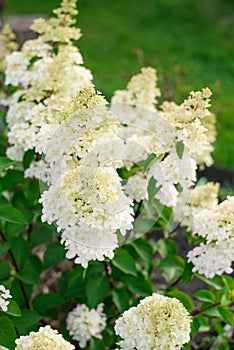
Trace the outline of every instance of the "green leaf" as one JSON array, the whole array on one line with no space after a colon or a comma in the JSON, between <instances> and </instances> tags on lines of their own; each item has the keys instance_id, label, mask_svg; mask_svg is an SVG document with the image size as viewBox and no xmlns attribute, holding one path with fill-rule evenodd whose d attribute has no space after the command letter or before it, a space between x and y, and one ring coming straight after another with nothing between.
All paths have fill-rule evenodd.
<instances>
[{"instance_id":1,"label":"green leaf","mask_svg":"<svg viewBox=\"0 0 234 350\"><path fill-rule=\"evenodd\" d=\"M214 303L215 301L215 297L214 293L208 290L199 290L198 292L194 293L194 297L199 300L207 302Z\"/></svg>"},{"instance_id":2,"label":"green leaf","mask_svg":"<svg viewBox=\"0 0 234 350\"><path fill-rule=\"evenodd\" d=\"M230 308L226 307L228 306L221 305L219 306L217 307L219 308L217 308L220 315L224 321L228 324L233 327L234 325L234 315Z\"/></svg>"},{"instance_id":3,"label":"green leaf","mask_svg":"<svg viewBox=\"0 0 234 350\"><path fill-rule=\"evenodd\" d=\"M33 218L33 214L28 201L24 194L23 190L19 190L15 192L12 198L12 202L13 206L22 212L26 218L28 222L31 222Z\"/></svg>"},{"instance_id":4,"label":"green leaf","mask_svg":"<svg viewBox=\"0 0 234 350\"><path fill-rule=\"evenodd\" d=\"M42 319L42 317L38 312L26 309L23 309L22 312L22 316L18 318L14 318L12 319L13 323L17 330L20 336L21 335L29 334L30 331L36 331L38 322Z\"/></svg>"},{"instance_id":5,"label":"green leaf","mask_svg":"<svg viewBox=\"0 0 234 350\"><path fill-rule=\"evenodd\" d=\"M192 279L193 278L193 274L192 270L193 268L193 264L190 262L189 262L186 260L184 268L184 271L182 276L182 280L184 284L188 284Z\"/></svg>"},{"instance_id":6,"label":"green leaf","mask_svg":"<svg viewBox=\"0 0 234 350\"><path fill-rule=\"evenodd\" d=\"M115 288L117 289L113 289L112 292L113 301L116 306L120 312L121 313L129 308L129 296L125 289L123 288Z\"/></svg>"},{"instance_id":7,"label":"green leaf","mask_svg":"<svg viewBox=\"0 0 234 350\"><path fill-rule=\"evenodd\" d=\"M191 324L191 332L192 338L195 337L195 336L197 333L200 327L199 319L197 317L193 317Z\"/></svg>"},{"instance_id":8,"label":"green leaf","mask_svg":"<svg viewBox=\"0 0 234 350\"><path fill-rule=\"evenodd\" d=\"M157 267L162 269L163 271L163 276L168 283L173 283L179 278L180 278L183 272L184 268L184 261L181 257L174 255L168 255L160 261L159 262L157 265Z\"/></svg>"},{"instance_id":9,"label":"green leaf","mask_svg":"<svg viewBox=\"0 0 234 350\"><path fill-rule=\"evenodd\" d=\"M1 257L7 253L7 252L10 248L10 243L8 242L1 242L0 247L0 257Z\"/></svg>"},{"instance_id":10,"label":"green leaf","mask_svg":"<svg viewBox=\"0 0 234 350\"><path fill-rule=\"evenodd\" d=\"M150 154L146 160L144 162L143 167L143 171L146 172L148 171L150 167L154 164L157 159L156 155L153 153L151 154Z\"/></svg>"},{"instance_id":11,"label":"green leaf","mask_svg":"<svg viewBox=\"0 0 234 350\"><path fill-rule=\"evenodd\" d=\"M65 249L63 245L62 246L60 242L54 242L50 244L45 252L44 257L44 261L43 265L45 269L56 265L65 259Z\"/></svg>"},{"instance_id":12,"label":"green leaf","mask_svg":"<svg viewBox=\"0 0 234 350\"><path fill-rule=\"evenodd\" d=\"M88 306L91 308L95 308L99 303L103 302L109 290L109 284L107 276L103 276L104 271L103 266L103 264L99 262L91 262L88 267L86 271L86 277L85 284L86 292L88 300Z\"/></svg>"},{"instance_id":13,"label":"green leaf","mask_svg":"<svg viewBox=\"0 0 234 350\"><path fill-rule=\"evenodd\" d=\"M60 305L64 303L64 299L63 298L60 294L54 293L49 293L45 294L40 294L35 297L33 301L33 305L35 310L39 312L39 313L43 315L47 312L46 311L59 306Z\"/></svg>"},{"instance_id":14,"label":"green leaf","mask_svg":"<svg viewBox=\"0 0 234 350\"><path fill-rule=\"evenodd\" d=\"M22 183L24 180L24 175L23 171L17 170L9 170L6 175L2 178L2 186L4 190L8 190L13 188L17 185Z\"/></svg>"},{"instance_id":15,"label":"green leaf","mask_svg":"<svg viewBox=\"0 0 234 350\"><path fill-rule=\"evenodd\" d=\"M181 291L176 288L172 288L167 291L167 295L171 297L174 297L181 301L181 302L187 309L190 313L194 308L194 307L193 303L191 299L188 295Z\"/></svg>"},{"instance_id":16,"label":"green leaf","mask_svg":"<svg viewBox=\"0 0 234 350\"><path fill-rule=\"evenodd\" d=\"M16 276L21 280L26 283L38 286L40 282L39 279L40 274L42 270L42 265L40 260L37 256L33 255L26 260L26 261L22 270L20 273L17 273Z\"/></svg>"},{"instance_id":17,"label":"green leaf","mask_svg":"<svg viewBox=\"0 0 234 350\"><path fill-rule=\"evenodd\" d=\"M90 345L89 349L92 350L105 350L106 348L106 347L103 341L94 337L92 337L90 341Z\"/></svg>"},{"instance_id":18,"label":"green leaf","mask_svg":"<svg viewBox=\"0 0 234 350\"><path fill-rule=\"evenodd\" d=\"M157 267L162 268L176 268L182 271L184 268L184 264L185 266L184 260L180 257L176 255L169 255L162 259L161 259L157 266Z\"/></svg>"},{"instance_id":19,"label":"green leaf","mask_svg":"<svg viewBox=\"0 0 234 350\"><path fill-rule=\"evenodd\" d=\"M213 277L215 278L209 279L202 275L198 274L196 274L196 278L197 277L203 281L207 284L211 286L217 290L219 290L223 288L224 284L223 279L222 281L222 276L215 275L217 276Z\"/></svg>"},{"instance_id":20,"label":"green leaf","mask_svg":"<svg viewBox=\"0 0 234 350\"><path fill-rule=\"evenodd\" d=\"M179 158L180 159L182 159L184 150L184 145L183 141L178 141L176 144L176 151Z\"/></svg>"},{"instance_id":21,"label":"green leaf","mask_svg":"<svg viewBox=\"0 0 234 350\"><path fill-rule=\"evenodd\" d=\"M30 149L29 150L25 152L23 159L24 170L25 169L27 169L30 165L33 159L34 159L35 151L36 150L32 149L34 150Z\"/></svg>"},{"instance_id":22,"label":"green leaf","mask_svg":"<svg viewBox=\"0 0 234 350\"><path fill-rule=\"evenodd\" d=\"M10 268L8 264L4 261L1 261L0 259L0 280L4 280L8 278L10 275Z\"/></svg>"},{"instance_id":23,"label":"green leaf","mask_svg":"<svg viewBox=\"0 0 234 350\"><path fill-rule=\"evenodd\" d=\"M18 224L10 222L6 222L4 228L4 233L7 239L11 240L11 239L16 237L20 235L25 229L28 225L29 224Z\"/></svg>"},{"instance_id":24,"label":"green leaf","mask_svg":"<svg viewBox=\"0 0 234 350\"><path fill-rule=\"evenodd\" d=\"M150 202L152 202L154 200L155 196L159 189L160 188L156 187L156 181L153 176L152 176L149 181L147 190L148 192L148 197Z\"/></svg>"},{"instance_id":25,"label":"green leaf","mask_svg":"<svg viewBox=\"0 0 234 350\"><path fill-rule=\"evenodd\" d=\"M210 329L210 325L207 319L207 317L202 316L204 315L200 315L195 317L192 319L197 319L199 323L199 332L208 332Z\"/></svg>"},{"instance_id":26,"label":"green leaf","mask_svg":"<svg viewBox=\"0 0 234 350\"><path fill-rule=\"evenodd\" d=\"M151 266L153 255L153 250L151 245L147 240L142 237L131 243L131 245L142 260L147 269Z\"/></svg>"},{"instance_id":27,"label":"green leaf","mask_svg":"<svg viewBox=\"0 0 234 350\"><path fill-rule=\"evenodd\" d=\"M64 296L64 298L76 297L80 300L86 300L85 285L84 281L83 274L84 269L79 265L72 270L70 271L64 271L61 277L58 282L60 294Z\"/></svg>"},{"instance_id":28,"label":"green leaf","mask_svg":"<svg viewBox=\"0 0 234 350\"><path fill-rule=\"evenodd\" d=\"M7 199L2 195L0 195L0 206L1 206L8 203Z\"/></svg>"},{"instance_id":29,"label":"green leaf","mask_svg":"<svg viewBox=\"0 0 234 350\"><path fill-rule=\"evenodd\" d=\"M21 316L22 314L20 309L18 305L14 300L10 299L9 302L7 312L7 314L17 317Z\"/></svg>"},{"instance_id":30,"label":"green leaf","mask_svg":"<svg viewBox=\"0 0 234 350\"><path fill-rule=\"evenodd\" d=\"M19 224L27 224L27 221L24 215L20 211L9 204L5 204L5 205L0 206L0 219L5 221L14 223Z\"/></svg>"},{"instance_id":31,"label":"green leaf","mask_svg":"<svg viewBox=\"0 0 234 350\"><path fill-rule=\"evenodd\" d=\"M29 257L29 248L27 243L23 237L21 236L18 237L11 241L11 249L16 261L18 266L22 269L26 261Z\"/></svg>"},{"instance_id":32,"label":"green leaf","mask_svg":"<svg viewBox=\"0 0 234 350\"><path fill-rule=\"evenodd\" d=\"M175 241L172 240L160 239L157 244L157 248L160 255L164 258L169 255L173 255L176 254L177 247Z\"/></svg>"},{"instance_id":33,"label":"green leaf","mask_svg":"<svg viewBox=\"0 0 234 350\"><path fill-rule=\"evenodd\" d=\"M134 221L134 227L133 229L135 233L139 233L144 234L150 232L154 226L157 220L156 218L154 219L139 217Z\"/></svg>"},{"instance_id":34,"label":"green leaf","mask_svg":"<svg viewBox=\"0 0 234 350\"><path fill-rule=\"evenodd\" d=\"M112 259L111 263L116 267L122 271L127 274L130 274L134 276L137 276L137 271L134 259L132 257L124 248L120 248L115 251L115 255L114 259Z\"/></svg>"},{"instance_id":35,"label":"green leaf","mask_svg":"<svg viewBox=\"0 0 234 350\"><path fill-rule=\"evenodd\" d=\"M53 235L53 230L55 229L51 229L51 228L44 225L38 227L32 231L30 239L30 247L32 248L39 245L48 243L51 239Z\"/></svg>"},{"instance_id":36,"label":"green leaf","mask_svg":"<svg viewBox=\"0 0 234 350\"><path fill-rule=\"evenodd\" d=\"M123 275L121 278L121 279L125 284L126 287L131 293L136 294L140 296L147 296L153 293L154 289L152 282L148 279L146 279L139 271L137 277L130 275Z\"/></svg>"},{"instance_id":37,"label":"green leaf","mask_svg":"<svg viewBox=\"0 0 234 350\"><path fill-rule=\"evenodd\" d=\"M16 162L15 161L10 159L6 157L0 157L0 173L1 173L12 165L14 165Z\"/></svg>"},{"instance_id":38,"label":"green leaf","mask_svg":"<svg viewBox=\"0 0 234 350\"><path fill-rule=\"evenodd\" d=\"M0 317L0 343L1 345L6 347L11 350L14 350L15 348L15 341L17 337L17 335L12 322L9 318L5 317Z\"/></svg>"}]
</instances>

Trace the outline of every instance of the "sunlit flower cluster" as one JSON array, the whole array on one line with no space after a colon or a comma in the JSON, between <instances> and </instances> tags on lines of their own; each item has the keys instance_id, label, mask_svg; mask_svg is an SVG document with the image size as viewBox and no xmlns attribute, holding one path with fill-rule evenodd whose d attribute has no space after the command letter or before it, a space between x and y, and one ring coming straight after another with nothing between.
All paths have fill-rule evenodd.
<instances>
[{"instance_id":1,"label":"sunlit flower cluster","mask_svg":"<svg viewBox=\"0 0 234 350\"><path fill-rule=\"evenodd\" d=\"M189 341L190 325L191 319L187 311L181 302L175 298L170 298L154 293L153 295L143 299L137 307L132 307L121 316L116 322L115 327L115 331L122 339L119 343L120 349L129 350L150 350L154 349L161 350L170 350L181 349L184 344Z\"/></svg>"},{"instance_id":2,"label":"sunlit flower cluster","mask_svg":"<svg viewBox=\"0 0 234 350\"><path fill-rule=\"evenodd\" d=\"M82 264L85 268L89 260L103 260L105 256L113 258L113 251L118 245L116 231L120 231L122 235L132 228L133 216L132 201L124 192L120 177L115 168L122 167L125 149L124 143L118 135L119 123L106 106L106 101L100 94L96 92L93 86L89 85L81 89L61 115L61 121L55 132L48 137L48 142L42 145L42 151L45 157L45 163L49 165L41 170L50 185L49 189L42 194L43 213L42 220L50 223L55 222L59 231L62 231L62 241L68 251L67 257L72 258L76 257L75 262ZM64 141L58 145L57 139Z\"/></svg>"},{"instance_id":3,"label":"sunlit flower cluster","mask_svg":"<svg viewBox=\"0 0 234 350\"><path fill-rule=\"evenodd\" d=\"M7 120L9 128L8 136L11 147L8 148L8 156L17 160L21 160L25 151L35 148L39 152L41 143L46 141L46 137L45 133L43 134L44 140L41 139L40 132L44 125L51 125L55 131L61 113L61 109L69 103L75 94L85 83L89 83L92 78L91 72L82 66L83 60L78 48L73 44L72 40L77 40L81 36L80 30L75 27L76 22L74 17L77 13L75 0L69 1L63 0L60 8L54 11L56 16L46 20L37 18L31 28L40 35L37 39L26 41L20 51L14 52L6 57L6 84L9 84L20 87L13 96L7 116Z\"/></svg>"},{"instance_id":4,"label":"sunlit flower cluster","mask_svg":"<svg viewBox=\"0 0 234 350\"><path fill-rule=\"evenodd\" d=\"M6 286L0 285L0 309L2 309L2 311L6 312L8 309L9 301L8 299L12 298L12 297L9 290L4 287Z\"/></svg>"},{"instance_id":5,"label":"sunlit flower cluster","mask_svg":"<svg viewBox=\"0 0 234 350\"><path fill-rule=\"evenodd\" d=\"M201 91L191 92L188 98L180 105L178 105L173 102L163 102L162 107L163 115L170 123L176 127L179 138L183 141L186 150L201 168L204 165L208 166L212 165L213 161L211 157L211 153L213 150L212 142L214 142L216 133L214 125L215 121L214 115L209 112L211 91L207 88L205 88Z\"/></svg>"},{"instance_id":6,"label":"sunlit flower cluster","mask_svg":"<svg viewBox=\"0 0 234 350\"><path fill-rule=\"evenodd\" d=\"M176 206L178 194L177 186L179 185L185 189L191 187L196 179L196 163L192 156L192 152L183 143L185 139L178 132L178 125L171 122L171 114L175 113L176 105L170 104L170 113L160 112L156 109L157 98L160 94L159 90L155 85L157 81L156 71L149 67L142 69L141 73L133 77L128 84L126 90L117 90L112 99L111 109L118 117L122 125L121 132L121 136L125 141L127 149L126 154L125 166L129 169L135 164L139 164L149 156L155 154L155 163L139 176L134 175L136 179L146 179L146 183L143 188L147 187L148 182L153 175L157 182L157 186L160 188L156 195L162 204L169 206ZM129 177L130 184L125 185L131 195L135 200L144 199L146 195L141 192L137 193L137 188L140 189L138 185L133 193L131 182L134 181ZM202 93L198 92L194 94L194 101L200 102ZM179 156L177 149L179 141L185 149ZM205 110L210 104L205 103L201 110ZM197 140L198 147L202 146L201 140Z\"/></svg>"},{"instance_id":7,"label":"sunlit flower cluster","mask_svg":"<svg viewBox=\"0 0 234 350\"><path fill-rule=\"evenodd\" d=\"M38 349L55 350L53 349L60 350L70 350L75 349L75 346L70 343L63 338L61 334L59 334L57 330L54 330L48 325L44 327L40 327L38 332L32 332L27 336L22 336L18 339L14 342L16 342L16 346L15 350L27 350Z\"/></svg>"},{"instance_id":8,"label":"sunlit flower cluster","mask_svg":"<svg viewBox=\"0 0 234 350\"><path fill-rule=\"evenodd\" d=\"M69 312L66 321L67 325L67 329L70 335L74 340L78 341L80 348L83 348L87 346L87 344L91 338L93 336L97 338L102 339L101 332L105 329L106 325L106 316L103 312L103 304L98 305L97 309L93 309L89 310L89 308L84 304L78 304L73 310Z\"/></svg>"}]
</instances>

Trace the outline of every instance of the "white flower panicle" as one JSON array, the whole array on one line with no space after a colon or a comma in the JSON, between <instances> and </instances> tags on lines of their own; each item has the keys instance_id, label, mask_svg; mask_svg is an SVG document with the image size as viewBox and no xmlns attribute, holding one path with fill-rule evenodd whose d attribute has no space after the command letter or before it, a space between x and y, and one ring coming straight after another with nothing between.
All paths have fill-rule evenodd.
<instances>
[{"instance_id":1,"label":"white flower panicle","mask_svg":"<svg viewBox=\"0 0 234 350\"><path fill-rule=\"evenodd\" d=\"M15 350L30 350L34 349L57 350L71 350L75 349L75 346L70 343L63 338L61 334L59 334L57 330L54 330L48 325L44 327L40 327L38 332L32 332L27 336L22 336L18 339L14 342L16 342L16 346Z\"/></svg>"},{"instance_id":2,"label":"white flower panicle","mask_svg":"<svg viewBox=\"0 0 234 350\"><path fill-rule=\"evenodd\" d=\"M157 193L156 197L163 205L172 206L176 206L178 194L177 185L185 189L191 187L196 179L196 163L186 148L184 154L179 158L176 149L178 141L183 141L177 131L178 125L173 124L168 116L163 113L156 110L156 97L161 94L155 85L157 81L156 71L149 67L143 68L141 73L133 77L128 84L126 90L116 91L112 99L111 110L117 115L122 126L120 135L125 139L127 150L127 159L124 165L129 169L133 165L147 158L152 153L156 155L156 160L152 167L148 169L148 174L144 174L147 180L145 186L147 189L147 183L153 175L160 189ZM194 93L194 100L203 98L198 93ZM129 193L133 194L131 188ZM131 184L131 177L128 182ZM143 198L141 194L138 198Z\"/></svg>"},{"instance_id":3,"label":"white flower panicle","mask_svg":"<svg viewBox=\"0 0 234 350\"><path fill-rule=\"evenodd\" d=\"M160 89L156 87L157 79L156 70L151 67L144 67L141 69L141 73L134 75L130 80L127 85L127 90L116 90L114 95L112 98L112 103L115 104L117 103L131 105L139 105L150 109L154 109L157 102L157 98L161 95Z\"/></svg>"},{"instance_id":4,"label":"white flower panicle","mask_svg":"<svg viewBox=\"0 0 234 350\"><path fill-rule=\"evenodd\" d=\"M224 273L230 274L234 271L231 266L234 259L234 238L232 237L231 239L222 241L217 243L214 242L207 244L202 243L189 252L188 255L189 260L194 264L193 272L197 272L204 275L208 278L212 278L216 275L221 275Z\"/></svg>"},{"instance_id":5,"label":"white flower panicle","mask_svg":"<svg viewBox=\"0 0 234 350\"><path fill-rule=\"evenodd\" d=\"M96 309L90 309L84 304L78 304L73 310L69 312L66 321L67 325L67 329L71 337L79 343L79 347L82 348L86 347L91 337L95 337L101 339L102 339L101 332L105 329L106 325L106 316L103 312L103 304L99 304Z\"/></svg>"},{"instance_id":6,"label":"white flower panicle","mask_svg":"<svg viewBox=\"0 0 234 350\"><path fill-rule=\"evenodd\" d=\"M90 71L83 67L83 59L77 47L73 44L73 40L79 39L80 35L80 30L74 26L76 22L73 16L77 14L76 5L76 1L71 1L63 0L60 8L54 11L56 16L47 20L41 19L36 20L32 26L33 30L40 34L37 39L26 41L20 52L14 52L6 57L6 83L20 87L14 95L9 107L7 116L7 120L10 130L8 136L11 147L7 149L8 155L17 160L21 160L25 151L35 148L40 149L42 142L46 142L47 138L47 134L43 133L44 139L42 140L40 136L41 129L45 126L52 125L55 131L61 115L61 109L65 107L71 100L74 95L82 88L85 83L90 83L92 78Z\"/></svg>"},{"instance_id":7,"label":"white flower panicle","mask_svg":"<svg viewBox=\"0 0 234 350\"><path fill-rule=\"evenodd\" d=\"M43 213L42 220L50 223L55 222L62 233L62 240L68 250L67 257L72 258L78 256L75 262L81 264L86 268L88 260L103 260L105 255L113 259L113 251L117 246L117 237L114 233L118 230L124 235L126 231L132 228L133 216L132 201L124 194L120 179L116 171L113 167L104 167L78 166L74 170L68 171L63 174L62 179L42 194L41 201L43 204Z\"/></svg>"},{"instance_id":8,"label":"white flower panicle","mask_svg":"<svg viewBox=\"0 0 234 350\"><path fill-rule=\"evenodd\" d=\"M221 274L225 272L230 274L233 270L231 266L234 259L234 196L228 196L226 200L219 204L217 204L208 209L205 208L195 213L193 223L193 233L205 238L205 244L203 243L198 247L196 247L188 253L189 260L195 265L193 271L197 271L205 275L206 277L211 278L216 274Z\"/></svg>"},{"instance_id":9,"label":"white flower panicle","mask_svg":"<svg viewBox=\"0 0 234 350\"><path fill-rule=\"evenodd\" d=\"M6 56L15 51L18 49L18 45L15 41L16 37L8 23L6 23L2 28L0 34L0 73L4 73L6 68ZM3 106L8 106L12 97L11 97L9 93L9 89L5 86L4 78L4 74L3 74L1 78L0 104Z\"/></svg>"},{"instance_id":10,"label":"white flower panicle","mask_svg":"<svg viewBox=\"0 0 234 350\"><path fill-rule=\"evenodd\" d=\"M6 56L15 51L18 49L18 45L15 40L17 38L16 37L8 23L6 23L2 28L0 34L0 71L3 72L5 71L6 67Z\"/></svg>"},{"instance_id":11,"label":"white flower panicle","mask_svg":"<svg viewBox=\"0 0 234 350\"><path fill-rule=\"evenodd\" d=\"M189 341L190 326L191 318L182 303L175 298L170 298L154 293L153 295L143 299L137 307L132 307L128 310L124 312L122 316L116 321L115 328L115 332L123 339L119 343L120 349L129 350L151 350L155 349L160 350L172 350L181 349L183 345Z\"/></svg>"},{"instance_id":12,"label":"white flower panicle","mask_svg":"<svg viewBox=\"0 0 234 350\"><path fill-rule=\"evenodd\" d=\"M125 145L118 135L120 126L118 121L108 109L104 98L91 84L81 89L72 100L70 104L61 112L60 121L55 131L53 127L46 125L41 128L39 135L41 139L41 147L37 147L37 151L44 154L46 163L51 167L51 177L47 182L53 182L65 172L75 168L81 164L96 166L102 165L117 168L122 167L125 154ZM58 139L62 141L58 148ZM47 142L42 141L47 137Z\"/></svg>"},{"instance_id":13,"label":"white flower panicle","mask_svg":"<svg viewBox=\"0 0 234 350\"><path fill-rule=\"evenodd\" d=\"M173 210L174 216L174 220L184 227L191 231L194 231L194 225L196 221L195 216L200 213L201 210L208 208L211 210L217 206L218 202L218 194L220 186L219 183L208 182L207 184L202 185L198 185L192 189L188 189L181 192L179 195L176 207L175 206Z\"/></svg>"},{"instance_id":14,"label":"white flower panicle","mask_svg":"<svg viewBox=\"0 0 234 350\"><path fill-rule=\"evenodd\" d=\"M2 309L2 311L7 312L9 303L9 299L8 301L7 299L13 298L12 297L9 290L4 287L6 286L0 285L0 309Z\"/></svg>"},{"instance_id":15,"label":"white flower panicle","mask_svg":"<svg viewBox=\"0 0 234 350\"><path fill-rule=\"evenodd\" d=\"M215 130L214 126L215 120L208 109L210 106L210 101L211 91L207 88L205 88L201 91L191 92L188 98L180 105L178 105L173 102L164 102L161 107L164 116L171 124L175 126L180 140L182 140L189 155L196 161L199 166L205 165L210 166L213 162L210 154L213 150L213 146L211 144L215 139Z\"/></svg>"}]
</instances>

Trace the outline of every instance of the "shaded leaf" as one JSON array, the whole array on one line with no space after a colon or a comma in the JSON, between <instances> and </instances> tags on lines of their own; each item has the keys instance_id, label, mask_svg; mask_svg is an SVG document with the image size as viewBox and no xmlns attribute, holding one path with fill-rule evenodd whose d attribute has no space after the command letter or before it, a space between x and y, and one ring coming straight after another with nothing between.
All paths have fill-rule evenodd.
<instances>
[{"instance_id":1,"label":"shaded leaf","mask_svg":"<svg viewBox=\"0 0 234 350\"><path fill-rule=\"evenodd\" d=\"M123 288L115 288L117 289L113 289L112 292L113 301L116 306L121 313L127 309L129 308L129 296L125 289Z\"/></svg>"},{"instance_id":2,"label":"shaded leaf","mask_svg":"<svg viewBox=\"0 0 234 350\"><path fill-rule=\"evenodd\" d=\"M44 257L44 264L43 262L44 268L48 268L56 265L65 259L65 249L63 245L62 246L60 242L54 242L50 244L45 252Z\"/></svg>"},{"instance_id":3,"label":"shaded leaf","mask_svg":"<svg viewBox=\"0 0 234 350\"><path fill-rule=\"evenodd\" d=\"M64 299L63 298L60 294L54 293L49 293L45 294L40 294L35 297L33 301L33 305L35 310L39 312L40 314L44 315L46 311L58 306L64 303Z\"/></svg>"},{"instance_id":4,"label":"shaded leaf","mask_svg":"<svg viewBox=\"0 0 234 350\"><path fill-rule=\"evenodd\" d=\"M15 340L17 337L17 335L12 322L9 318L5 317L0 317L0 343L1 345L6 347L11 350L14 350L15 348Z\"/></svg>"},{"instance_id":5,"label":"shaded leaf","mask_svg":"<svg viewBox=\"0 0 234 350\"><path fill-rule=\"evenodd\" d=\"M219 306L218 307L218 311L223 320L228 324L233 327L234 325L234 315L230 308L226 307L228 306L221 305Z\"/></svg>"},{"instance_id":6,"label":"shaded leaf","mask_svg":"<svg viewBox=\"0 0 234 350\"><path fill-rule=\"evenodd\" d=\"M200 290L195 293L194 292L194 297L199 300L213 303L214 301L215 303L215 297L214 293L208 290Z\"/></svg>"},{"instance_id":7,"label":"shaded leaf","mask_svg":"<svg viewBox=\"0 0 234 350\"><path fill-rule=\"evenodd\" d=\"M18 305L14 300L10 299L9 302L7 312L7 314L17 317L21 316L22 314L20 309Z\"/></svg>"},{"instance_id":8,"label":"shaded leaf","mask_svg":"<svg viewBox=\"0 0 234 350\"><path fill-rule=\"evenodd\" d=\"M122 248L115 250L115 255L114 259L112 259L111 263L122 271L127 274L130 274L134 276L137 276L137 271L134 259L132 257L127 251Z\"/></svg>"},{"instance_id":9,"label":"shaded leaf","mask_svg":"<svg viewBox=\"0 0 234 350\"><path fill-rule=\"evenodd\" d=\"M88 302L88 306L91 308L95 308L99 303L103 302L109 290L109 285L108 278L102 274L104 273L103 264L98 262L91 262L88 267L86 273L85 285Z\"/></svg>"},{"instance_id":10,"label":"shaded leaf","mask_svg":"<svg viewBox=\"0 0 234 350\"><path fill-rule=\"evenodd\" d=\"M31 331L36 331L38 322L42 319L42 316L37 312L32 310L24 309L23 308L21 317L12 319L13 323L17 330L19 334L19 335L23 335L27 334Z\"/></svg>"},{"instance_id":11,"label":"shaded leaf","mask_svg":"<svg viewBox=\"0 0 234 350\"><path fill-rule=\"evenodd\" d=\"M27 221L24 215L20 211L9 204L5 204L5 205L0 206L0 219L6 221L18 224L27 224Z\"/></svg>"},{"instance_id":12,"label":"shaded leaf","mask_svg":"<svg viewBox=\"0 0 234 350\"><path fill-rule=\"evenodd\" d=\"M10 159L6 157L0 157L0 173L9 168L10 166L15 164L16 163L15 161Z\"/></svg>"}]
</instances>

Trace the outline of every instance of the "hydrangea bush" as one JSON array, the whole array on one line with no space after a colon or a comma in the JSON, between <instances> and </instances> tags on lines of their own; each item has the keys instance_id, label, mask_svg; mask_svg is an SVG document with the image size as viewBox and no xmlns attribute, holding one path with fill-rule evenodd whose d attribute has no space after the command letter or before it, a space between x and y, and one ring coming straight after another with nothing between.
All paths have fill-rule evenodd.
<instances>
[{"instance_id":1,"label":"hydrangea bush","mask_svg":"<svg viewBox=\"0 0 234 350\"><path fill-rule=\"evenodd\" d=\"M93 83L91 71L84 67L82 57L77 46L81 33L76 24L77 15L76 0L63 0L50 19L36 19L31 27L38 35L36 39L26 41L19 51L13 34L8 25L3 28L0 38L1 107L0 208L0 349L86 349L95 350L114 349L137 350L214 349L231 350L233 346L234 285L232 264L234 259L234 199L231 195L219 202L219 184L197 179L197 170L213 164L212 154L215 137L215 116L209 111L211 91L207 88L192 93L179 105L171 101L157 104L161 92L157 85L157 71L151 67L145 67L128 82L125 90L116 90L109 104Z\"/></svg>"}]
</instances>

